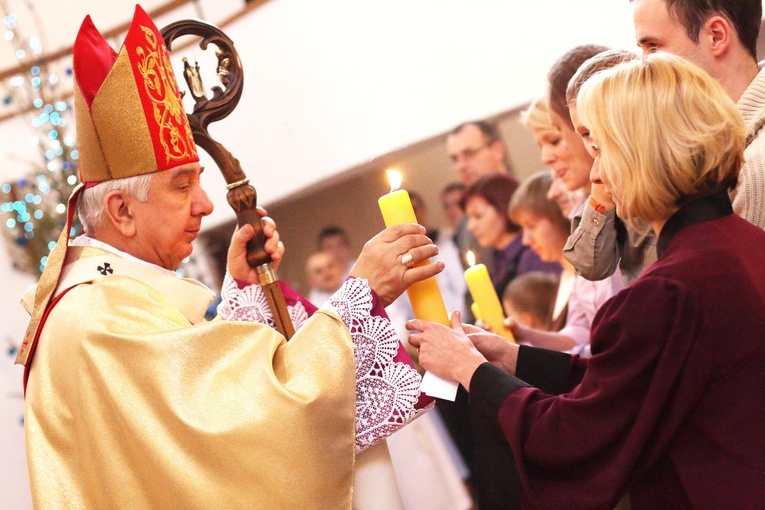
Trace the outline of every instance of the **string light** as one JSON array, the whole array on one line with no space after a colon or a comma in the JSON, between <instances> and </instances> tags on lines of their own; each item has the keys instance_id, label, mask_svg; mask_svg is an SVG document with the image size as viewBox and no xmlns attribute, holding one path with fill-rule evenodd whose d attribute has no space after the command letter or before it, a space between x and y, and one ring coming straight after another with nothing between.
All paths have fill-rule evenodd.
<instances>
[{"instance_id":1,"label":"string light","mask_svg":"<svg viewBox=\"0 0 765 510\"><path fill-rule=\"evenodd\" d=\"M35 61L43 52L42 38L35 35L26 38L17 27L18 20L15 14L7 13L2 18L2 40L11 45L18 62L18 68L27 70L10 78L9 94L1 99L0 108L11 108L13 112L32 111L29 121L35 132L29 143L39 151L39 167L24 179L0 184L0 229L11 245L15 268L39 274L47 263L49 251L54 247L65 222L66 202L77 181L77 154L75 138L66 134L67 118L72 112L72 104L56 96L56 89L63 79L72 79L71 65L53 70L53 64L40 64ZM73 236L81 233L83 228L77 223L72 230Z\"/></svg>"},{"instance_id":2,"label":"string light","mask_svg":"<svg viewBox=\"0 0 765 510\"><path fill-rule=\"evenodd\" d=\"M18 19L14 13L5 13L0 31L7 44L11 45L18 62L18 68L27 70L10 78L10 91L2 100L0 107L15 111L31 111L29 121L35 131L29 143L39 151L38 168L25 178L10 183L0 183L0 230L11 246L14 268L40 275L48 260L48 256L66 223L66 202L78 180L77 175L79 154L74 137L67 134L67 125L73 110L71 102L62 100L58 88L66 89L73 84L73 71L71 65L38 64L43 53L42 37L34 35L27 38L17 29ZM71 237L82 234L82 226L76 222L69 233ZM182 277L185 271L180 267L177 273ZM33 4L29 1L26 8L33 9Z\"/></svg>"}]
</instances>

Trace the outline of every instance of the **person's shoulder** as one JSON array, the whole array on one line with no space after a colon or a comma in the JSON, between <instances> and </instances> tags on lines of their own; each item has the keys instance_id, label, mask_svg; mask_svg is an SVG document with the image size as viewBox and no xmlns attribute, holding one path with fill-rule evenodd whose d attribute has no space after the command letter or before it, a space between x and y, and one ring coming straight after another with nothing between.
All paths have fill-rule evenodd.
<instances>
[{"instance_id":1,"label":"person's shoulder","mask_svg":"<svg viewBox=\"0 0 765 510\"><path fill-rule=\"evenodd\" d=\"M676 235L657 261L639 278L633 284L658 278L679 282L708 296L716 288L720 294L732 290L738 285L750 285L757 282L746 283L760 274L765 282L765 267L760 262L760 254L765 252L765 232L733 213L719 219L703 222L684 229Z\"/></svg>"},{"instance_id":2,"label":"person's shoulder","mask_svg":"<svg viewBox=\"0 0 765 510\"><path fill-rule=\"evenodd\" d=\"M686 281L668 272L653 268L644 273L629 285L621 290L605 303L598 312L598 315L625 317L629 321L639 316L640 320L650 320L662 316L672 310L678 310L689 306L696 310L696 299L693 291Z\"/></svg>"},{"instance_id":3,"label":"person's shoulder","mask_svg":"<svg viewBox=\"0 0 765 510\"><path fill-rule=\"evenodd\" d=\"M737 102L737 107L744 121L747 131L747 148L750 153L753 149L759 152L765 151L765 129L762 128L765 126L765 61L760 63L760 68L759 72L744 92Z\"/></svg>"},{"instance_id":4,"label":"person's shoulder","mask_svg":"<svg viewBox=\"0 0 765 510\"><path fill-rule=\"evenodd\" d=\"M119 275L113 275L105 278L76 284L67 290L67 294L59 303L65 303L69 306L80 307L92 310L117 304L141 302L153 299L155 293L149 285L131 277ZM87 305L83 307L82 302L87 302Z\"/></svg>"},{"instance_id":5,"label":"person's shoulder","mask_svg":"<svg viewBox=\"0 0 765 510\"><path fill-rule=\"evenodd\" d=\"M716 254L728 252L734 253L745 252L760 248L765 249L765 231L734 213L716 219L699 223L683 230L676 235L666 253L676 251L681 253L683 257L691 257L698 260L712 257ZM701 250L696 248L703 246Z\"/></svg>"}]
</instances>

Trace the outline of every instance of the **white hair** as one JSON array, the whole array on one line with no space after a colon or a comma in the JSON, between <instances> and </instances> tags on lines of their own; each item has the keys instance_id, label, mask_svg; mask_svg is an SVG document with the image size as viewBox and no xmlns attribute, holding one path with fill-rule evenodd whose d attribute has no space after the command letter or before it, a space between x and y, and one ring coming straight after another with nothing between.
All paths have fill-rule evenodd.
<instances>
[{"instance_id":1,"label":"white hair","mask_svg":"<svg viewBox=\"0 0 765 510\"><path fill-rule=\"evenodd\" d=\"M148 198L148 193L154 173L150 173L131 177L110 180L102 182L91 188L84 189L77 201L77 213L85 231L90 233L103 221L104 213L104 198L110 191L120 190L142 202L146 202Z\"/></svg>"}]
</instances>

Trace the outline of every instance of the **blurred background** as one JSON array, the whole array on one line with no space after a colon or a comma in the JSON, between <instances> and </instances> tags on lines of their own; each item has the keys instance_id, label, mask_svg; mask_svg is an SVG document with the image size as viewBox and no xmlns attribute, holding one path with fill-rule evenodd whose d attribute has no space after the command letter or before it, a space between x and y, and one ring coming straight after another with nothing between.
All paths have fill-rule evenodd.
<instances>
[{"instance_id":1,"label":"blurred background","mask_svg":"<svg viewBox=\"0 0 765 510\"><path fill-rule=\"evenodd\" d=\"M336 224L348 232L353 253L384 226L376 202L389 188L384 170L392 167L403 173L403 188L420 193L429 210L429 223L436 228L447 223L438 197L445 185L457 180L444 147L445 134L462 121L488 119L497 122L508 150L508 167L519 180L542 168L538 147L518 121L518 114L536 97L544 94L547 69L561 54L577 44L592 43L636 50L629 0L538 0L530 3L499 0L390 0L383 2L340 0L174 0L144 0L141 4L160 28L179 19L200 18L220 26L235 43L244 67L244 92L238 108L227 118L212 125L209 131L237 157L277 225L288 250L279 275L299 290L307 291L303 263L315 247L320 228ZM117 50L133 15L134 1L87 2L83 0L0 0L0 229L3 233L0 251L0 338L3 348L0 369L0 508L30 509L23 440L22 368L12 364L29 318L17 302L24 290L36 280L63 220L63 205L76 179L77 154L72 103L71 47L83 18L88 14ZM181 270L216 289L222 276L222 262L235 219L225 200L225 183L210 159L203 154L203 183L216 207L204 224L195 254ZM199 62L206 88L216 85L214 55L190 41L171 55L179 78L181 57Z\"/></svg>"}]
</instances>

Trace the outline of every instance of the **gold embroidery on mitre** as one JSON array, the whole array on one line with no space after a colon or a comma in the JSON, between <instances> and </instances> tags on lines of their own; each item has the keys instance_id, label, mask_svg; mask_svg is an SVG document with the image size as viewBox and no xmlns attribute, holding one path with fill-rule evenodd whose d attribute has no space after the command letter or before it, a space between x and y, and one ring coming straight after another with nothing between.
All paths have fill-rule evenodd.
<instances>
[{"instance_id":1,"label":"gold embroidery on mitre","mask_svg":"<svg viewBox=\"0 0 765 510\"><path fill-rule=\"evenodd\" d=\"M147 42L147 47L137 46L136 53L140 60L137 65L138 70L143 78L145 91L152 103L153 118L159 128L159 139L165 152L166 162L196 157L197 153L193 139L179 95L166 49L163 44L158 44L156 34L149 27L141 26Z\"/></svg>"},{"instance_id":2,"label":"gold embroidery on mitre","mask_svg":"<svg viewBox=\"0 0 765 510\"><path fill-rule=\"evenodd\" d=\"M90 112L98 134L99 143L108 164L103 170L108 172L107 176L91 180L100 181L146 174L157 171L159 163L155 155L155 149L150 128L151 119L146 117L138 87L140 86L134 75L127 49L123 48L118 55L113 67L93 101Z\"/></svg>"}]
</instances>

